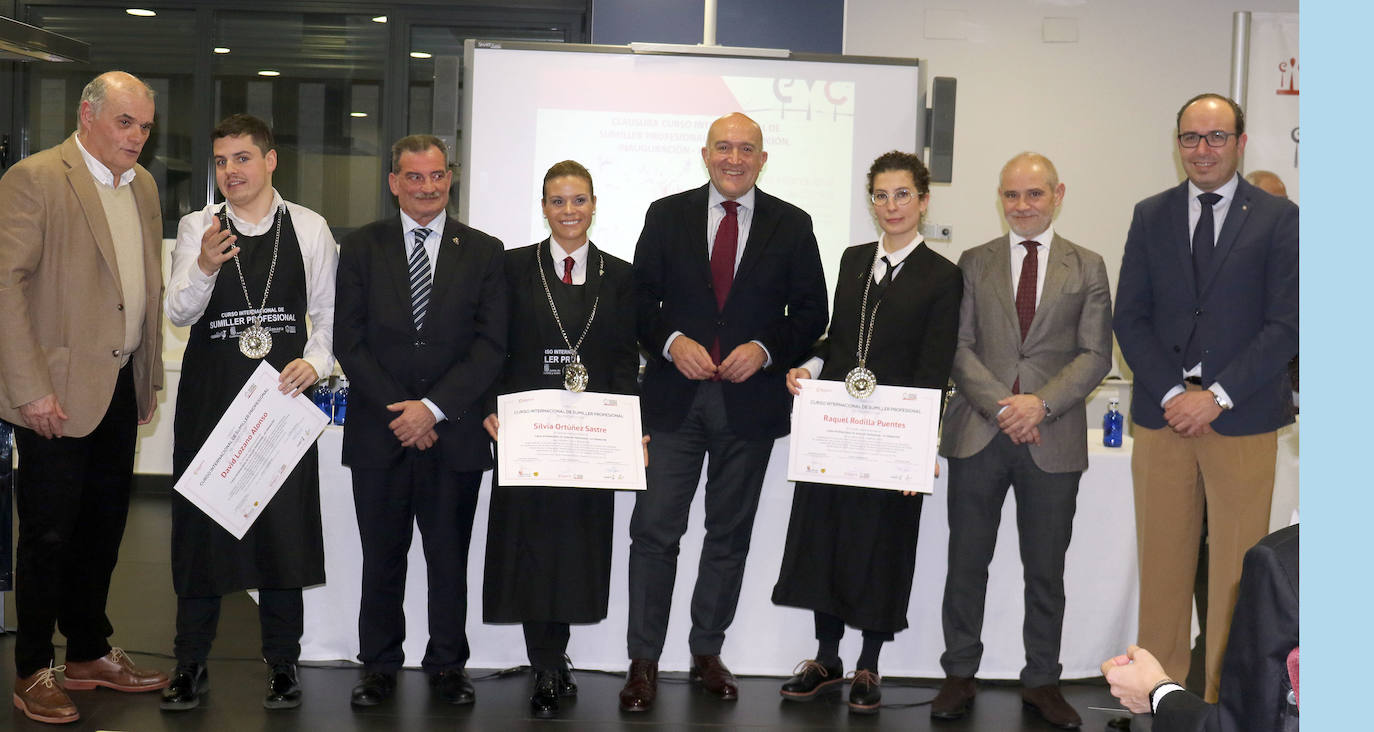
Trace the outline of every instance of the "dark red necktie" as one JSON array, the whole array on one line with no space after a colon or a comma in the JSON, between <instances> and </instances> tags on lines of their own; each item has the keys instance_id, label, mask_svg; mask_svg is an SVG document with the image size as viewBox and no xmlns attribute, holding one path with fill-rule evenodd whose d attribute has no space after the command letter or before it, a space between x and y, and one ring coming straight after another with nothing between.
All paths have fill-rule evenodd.
<instances>
[{"instance_id":1,"label":"dark red necktie","mask_svg":"<svg viewBox=\"0 0 1374 732\"><path fill-rule=\"evenodd\" d=\"M573 284L572 276L572 272L574 264L574 260L570 255L564 259L564 269L562 277L562 282L569 285Z\"/></svg>"},{"instance_id":2,"label":"dark red necktie","mask_svg":"<svg viewBox=\"0 0 1374 732\"><path fill-rule=\"evenodd\" d=\"M723 201L722 205L726 213L718 227L714 240L710 258L710 265L713 289L719 312L723 310L732 285L738 244L738 223L737 210L739 203L735 201ZM714 363L721 363L719 336L712 340L711 356Z\"/></svg>"},{"instance_id":3,"label":"dark red necktie","mask_svg":"<svg viewBox=\"0 0 1374 732\"><path fill-rule=\"evenodd\" d=\"M1022 242L1027 251L1023 261L1017 289L1015 303L1019 324L1021 340L1024 340L1031 326L1035 314L1038 271L1038 242L1029 240ZM1019 394L1019 376L1013 385L1013 394Z\"/></svg>"}]
</instances>

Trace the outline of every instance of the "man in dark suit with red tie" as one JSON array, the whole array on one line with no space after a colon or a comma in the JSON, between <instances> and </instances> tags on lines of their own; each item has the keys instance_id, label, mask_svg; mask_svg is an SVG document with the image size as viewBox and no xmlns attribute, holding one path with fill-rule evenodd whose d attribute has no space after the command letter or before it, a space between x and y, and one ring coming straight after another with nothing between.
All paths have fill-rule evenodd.
<instances>
[{"instance_id":1,"label":"man in dark suit with red tie","mask_svg":"<svg viewBox=\"0 0 1374 732\"><path fill-rule=\"evenodd\" d=\"M652 203L633 257L639 341L648 358L641 398L644 425L649 434L648 489L639 495L631 521L628 650L632 663L619 701L623 711L646 711L655 701L658 664L667 630L680 541L706 456L709 462L705 494L705 535L691 608L691 679L726 700L737 698L737 682L719 658L726 630L733 620L762 483L774 440L788 433L791 398L784 385L785 374L821 335L828 321L824 277L810 217L805 212L754 187L767 158L759 124L737 112L712 123L702 155L711 183Z\"/></svg>"},{"instance_id":2,"label":"man in dark suit with red tie","mask_svg":"<svg viewBox=\"0 0 1374 732\"><path fill-rule=\"evenodd\" d=\"M393 144L389 183L401 209L400 215L364 226L342 240L336 288L335 352L350 382L350 402L343 444L343 462L351 468L363 558L359 635L364 677L351 693L354 706L377 706L392 695L404 655L405 620L403 606L408 551L415 523L420 528L428 571L429 641L422 664L439 699L452 704L472 704L475 692L464 668L470 653L465 631L467 555L482 472L492 464L489 442L482 425L482 397L498 375L506 352L507 312L502 242L444 215L452 178L443 141L429 135L412 135Z\"/></svg>"}]
</instances>

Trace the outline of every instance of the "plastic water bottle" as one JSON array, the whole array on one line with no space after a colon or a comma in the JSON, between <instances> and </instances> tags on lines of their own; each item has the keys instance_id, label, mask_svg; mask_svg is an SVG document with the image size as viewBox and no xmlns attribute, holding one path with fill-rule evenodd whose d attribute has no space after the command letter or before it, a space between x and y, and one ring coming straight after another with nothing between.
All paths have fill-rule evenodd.
<instances>
[{"instance_id":1,"label":"plastic water bottle","mask_svg":"<svg viewBox=\"0 0 1374 732\"><path fill-rule=\"evenodd\" d=\"M1108 409L1103 418L1103 444L1107 447L1122 447L1123 417L1119 410L1119 398L1110 398Z\"/></svg>"},{"instance_id":2,"label":"plastic water bottle","mask_svg":"<svg viewBox=\"0 0 1374 732\"><path fill-rule=\"evenodd\" d=\"M311 396L314 403L332 422L333 412L333 395L329 385L329 377L318 380L315 385Z\"/></svg>"},{"instance_id":3,"label":"plastic water bottle","mask_svg":"<svg viewBox=\"0 0 1374 732\"><path fill-rule=\"evenodd\" d=\"M338 384L333 391L333 418L334 424L341 425L345 424L349 390L347 378L341 376L338 380Z\"/></svg>"}]
</instances>

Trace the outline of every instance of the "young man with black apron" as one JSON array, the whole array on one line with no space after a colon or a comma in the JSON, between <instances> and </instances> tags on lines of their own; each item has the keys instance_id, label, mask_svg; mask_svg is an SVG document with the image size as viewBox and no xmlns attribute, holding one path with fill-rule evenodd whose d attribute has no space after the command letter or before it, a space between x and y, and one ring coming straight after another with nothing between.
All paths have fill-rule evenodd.
<instances>
[{"instance_id":1,"label":"young man with black apron","mask_svg":"<svg viewBox=\"0 0 1374 732\"><path fill-rule=\"evenodd\" d=\"M192 325L183 360L174 427L174 479L179 479L261 359L281 371L280 390L293 396L331 372L336 246L325 220L315 212L282 200L270 181L277 162L271 130L262 120L241 113L222 120L212 134L216 184L226 200L181 218L165 305L173 325ZM206 664L218 621L222 595L251 588L258 590L263 656L270 669L264 706L270 709L298 707L301 693L296 670L303 624L302 588L325 581L316 449L312 446L240 541L179 494L172 494L172 574L177 597L176 672L161 701L163 710L194 709L208 686Z\"/></svg>"}]
</instances>

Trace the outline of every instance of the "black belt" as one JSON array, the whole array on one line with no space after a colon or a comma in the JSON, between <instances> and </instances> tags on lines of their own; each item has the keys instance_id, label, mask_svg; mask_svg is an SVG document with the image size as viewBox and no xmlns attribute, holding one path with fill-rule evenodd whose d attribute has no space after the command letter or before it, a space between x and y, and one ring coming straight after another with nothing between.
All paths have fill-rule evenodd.
<instances>
[{"instance_id":1,"label":"black belt","mask_svg":"<svg viewBox=\"0 0 1374 732\"><path fill-rule=\"evenodd\" d=\"M1189 376L1184 378L1184 382L1187 384L1190 384L1198 386L1202 386L1202 381L1200 377L1194 376Z\"/></svg>"}]
</instances>

